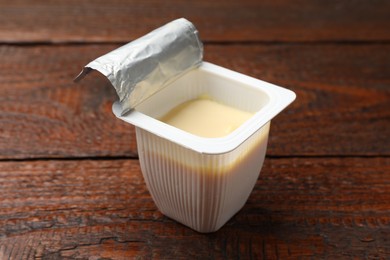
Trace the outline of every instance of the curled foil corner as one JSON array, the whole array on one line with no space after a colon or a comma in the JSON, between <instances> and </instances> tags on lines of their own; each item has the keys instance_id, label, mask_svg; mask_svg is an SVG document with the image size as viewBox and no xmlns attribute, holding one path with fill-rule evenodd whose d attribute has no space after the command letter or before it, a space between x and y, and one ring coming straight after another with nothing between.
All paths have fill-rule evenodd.
<instances>
[{"instance_id":1,"label":"curled foil corner","mask_svg":"<svg viewBox=\"0 0 390 260\"><path fill-rule=\"evenodd\" d=\"M91 70L92 72L92 69L87 67L86 67L84 68L83 68L79 74L72 80L76 83L77 83L83 79Z\"/></svg>"},{"instance_id":2,"label":"curled foil corner","mask_svg":"<svg viewBox=\"0 0 390 260\"><path fill-rule=\"evenodd\" d=\"M174 80L184 74L188 71L197 67L202 63L203 57L203 45L200 39L198 31L192 23L184 18L180 18L168 23L137 39L110 52L88 63L74 80L76 82L80 81L84 77L92 70L96 70L106 76L116 90L122 110L122 115L126 114L143 101L157 92Z\"/></svg>"}]
</instances>

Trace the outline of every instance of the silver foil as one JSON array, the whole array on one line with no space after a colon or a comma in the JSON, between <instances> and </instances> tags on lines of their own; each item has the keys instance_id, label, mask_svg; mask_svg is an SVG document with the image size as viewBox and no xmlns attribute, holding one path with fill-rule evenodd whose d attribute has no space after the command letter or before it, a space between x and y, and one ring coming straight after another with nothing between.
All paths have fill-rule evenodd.
<instances>
[{"instance_id":1,"label":"silver foil","mask_svg":"<svg viewBox=\"0 0 390 260\"><path fill-rule=\"evenodd\" d=\"M203 45L199 37L198 32L193 24L184 18L180 18L169 23L145 35L94 60L85 66L81 73L76 77L75 81L77 82L93 69L98 71L107 77L117 92L122 109L122 116L146 99L186 72L200 65L203 58Z\"/></svg>"}]
</instances>

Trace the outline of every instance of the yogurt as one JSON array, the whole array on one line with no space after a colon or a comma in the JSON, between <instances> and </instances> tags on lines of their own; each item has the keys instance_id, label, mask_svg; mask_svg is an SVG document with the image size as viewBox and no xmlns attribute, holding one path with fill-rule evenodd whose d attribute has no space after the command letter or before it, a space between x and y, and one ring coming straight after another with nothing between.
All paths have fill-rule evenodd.
<instances>
[{"instance_id":1,"label":"yogurt","mask_svg":"<svg viewBox=\"0 0 390 260\"><path fill-rule=\"evenodd\" d=\"M182 103L171 110L159 120L163 121L163 122L198 136L209 138L214 138L226 136L235 130L243 123L249 119L253 114L215 101L205 96L201 96L201 97Z\"/></svg>"}]
</instances>

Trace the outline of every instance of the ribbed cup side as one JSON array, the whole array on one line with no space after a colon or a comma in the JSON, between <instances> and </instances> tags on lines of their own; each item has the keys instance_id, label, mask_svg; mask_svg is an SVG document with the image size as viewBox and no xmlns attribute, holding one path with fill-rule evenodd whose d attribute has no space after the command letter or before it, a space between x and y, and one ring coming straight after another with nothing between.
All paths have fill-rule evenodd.
<instances>
[{"instance_id":1,"label":"ribbed cup side","mask_svg":"<svg viewBox=\"0 0 390 260\"><path fill-rule=\"evenodd\" d=\"M228 153L215 155L201 154L161 138L142 129L136 127L137 142L141 168L147 186L157 206L162 213L200 232L212 232L217 230L223 225L238 211L242 208L249 196L255 184L261 169L265 155L270 124L268 123L233 151Z\"/></svg>"}]
</instances>

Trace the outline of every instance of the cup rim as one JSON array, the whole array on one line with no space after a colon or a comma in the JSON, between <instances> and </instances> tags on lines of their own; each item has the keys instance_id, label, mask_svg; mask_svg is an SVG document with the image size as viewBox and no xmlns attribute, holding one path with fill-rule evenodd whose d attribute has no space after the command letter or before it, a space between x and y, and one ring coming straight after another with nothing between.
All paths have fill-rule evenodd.
<instances>
[{"instance_id":1,"label":"cup rim","mask_svg":"<svg viewBox=\"0 0 390 260\"><path fill-rule=\"evenodd\" d=\"M269 98L269 102L266 104L249 119L239 127L227 136L215 138L209 138L197 136L167 124L143 113L133 110L121 117L121 107L118 101L113 103L112 110L116 117L139 128L143 129L160 137L197 152L207 154L221 154L229 152L235 149L295 100L296 94L292 91L270 83L239 73L208 62L203 62L197 69L202 70L216 74L232 80L238 81L265 92Z\"/></svg>"}]
</instances>

